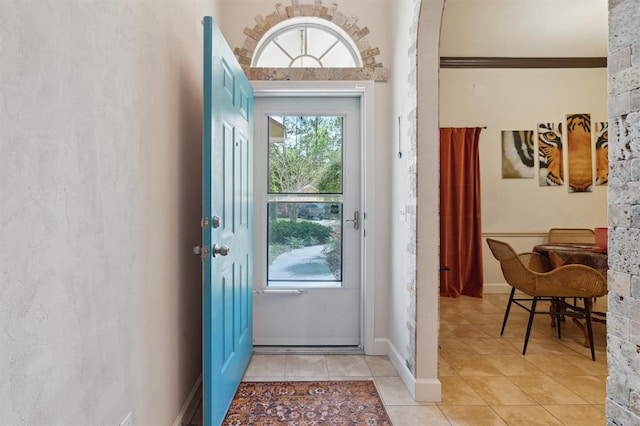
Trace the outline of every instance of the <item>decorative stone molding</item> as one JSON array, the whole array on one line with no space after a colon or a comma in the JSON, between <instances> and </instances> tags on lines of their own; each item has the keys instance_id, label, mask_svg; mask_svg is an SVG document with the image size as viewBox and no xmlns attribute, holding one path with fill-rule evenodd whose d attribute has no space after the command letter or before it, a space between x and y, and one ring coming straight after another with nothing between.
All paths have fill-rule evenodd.
<instances>
[{"instance_id":1,"label":"decorative stone molding","mask_svg":"<svg viewBox=\"0 0 640 426\"><path fill-rule=\"evenodd\" d=\"M387 81L388 77L388 73L386 69L382 68L371 68L363 67L361 68L249 68L245 69L245 73L250 80L350 80L364 80Z\"/></svg>"},{"instance_id":2,"label":"decorative stone molding","mask_svg":"<svg viewBox=\"0 0 640 426\"><path fill-rule=\"evenodd\" d=\"M370 33L367 27L361 28L357 25L358 17L348 17L338 11L338 6L335 2L328 6L322 6L322 0L314 0L313 4L300 4L298 0L291 0L291 6L283 6L280 2L275 5L275 11L265 17L259 15L255 17L256 25L252 28L245 28L244 33L246 37L242 47L233 50L241 66L250 80L365 80L388 81L388 70L381 65L375 58L380 52L379 47L372 48L366 36ZM358 49L364 64L362 68L252 68L251 63L258 43L267 32L276 25L293 17L316 17L329 21L344 30L352 39Z\"/></svg>"}]
</instances>

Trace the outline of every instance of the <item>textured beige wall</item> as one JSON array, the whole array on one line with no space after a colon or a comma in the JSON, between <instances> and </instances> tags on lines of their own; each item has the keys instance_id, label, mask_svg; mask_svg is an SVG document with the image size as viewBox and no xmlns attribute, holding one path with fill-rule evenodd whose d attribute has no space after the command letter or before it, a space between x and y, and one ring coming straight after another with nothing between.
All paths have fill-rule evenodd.
<instances>
[{"instance_id":1,"label":"textured beige wall","mask_svg":"<svg viewBox=\"0 0 640 426\"><path fill-rule=\"evenodd\" d=\"M7 0L0 3L3 22L0 33L0 199L0 424L56 425L118 424L132 410L134 424L172 424L201 371L201 306L200 263L189 251L199 241L200 189L202 15L217 12L217 1L68 0L31 2Z\"/></svg>"},{"instance_id":2,"label":"textured beige wall","mask_svg":"<svg viewBox=\"0 0 640 426\"><path fill-rule=\"evenodd\" d=\"M515 1L493 0L446 0L443 21L440 47L442 56L555 57L605 57L607 53L607 0L519 0Z\"/></svg>"}]
</instances>

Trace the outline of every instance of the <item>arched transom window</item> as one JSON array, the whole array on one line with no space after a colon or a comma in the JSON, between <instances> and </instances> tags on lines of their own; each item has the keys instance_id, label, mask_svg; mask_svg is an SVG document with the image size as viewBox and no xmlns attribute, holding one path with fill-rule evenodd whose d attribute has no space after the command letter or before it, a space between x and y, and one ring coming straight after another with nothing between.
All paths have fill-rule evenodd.
<instances>
[{"instance_id":1,"label":"arched transom window","mask_svg":"<svg viewBox=\"0 0 640 426\"><path fill-rule=\"evenodd\" d=\"M259 42L251 64L252 67L275 68L317 68L362 67L362 60L358 48L348 34L338 26L320 18L308 17L291 18L275 26L269 30Z\"/></svg>"},{"instance_id":2,"label":"arched transom window","mask_svg":"<svg viewBox=\"0 0 640 426\"><path fill-rule=\"evenodd\" d=\"M388 71L376 58L380 53L380 48L371 46L367 38L370 30L366 27L360 27L356 16L347 16L340 12L337 4L323 5L323 0L290 0L290 5L279 3L275 4L275 11L265 16L255 16L255 25L244 29L245 39L243 45L233 50L239 63L250 80L365 80L388 81Z\"/></svg>"}]
</instances>

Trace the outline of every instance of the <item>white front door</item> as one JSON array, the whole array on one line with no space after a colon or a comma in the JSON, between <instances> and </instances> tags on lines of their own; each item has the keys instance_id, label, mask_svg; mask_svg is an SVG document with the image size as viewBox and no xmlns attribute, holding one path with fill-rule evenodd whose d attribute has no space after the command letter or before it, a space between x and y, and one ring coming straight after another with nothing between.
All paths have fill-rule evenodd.
<instances>
[{"instance_id":1,"label":"white front door","mask_svg":"<svg viewBox=\"0 0 640 426\"><path fill-rule=\"evenodd\" d=\"M361 132L360 97L255 97L255 166L254 197L255 227L254 344L272 346L361 346L361 314L362 310L361 269L362 202L361 191Z\"/></svg>"}]
</instances>

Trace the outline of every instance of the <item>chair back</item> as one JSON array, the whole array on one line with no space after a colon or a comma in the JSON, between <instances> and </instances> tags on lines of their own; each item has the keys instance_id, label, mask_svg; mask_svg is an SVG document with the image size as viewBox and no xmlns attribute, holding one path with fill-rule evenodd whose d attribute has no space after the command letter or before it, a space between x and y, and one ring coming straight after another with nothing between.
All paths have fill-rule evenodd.
<instances>
[{"instance_id":1,"label":"chair back","mask_svg":"<svg viewBox=\"0 0 640 426\"><path fill-rule=\"evenodd\" d=\"M532 253L517 254L511 246L504 242L487 238L487 243L494 257L500 262L502 271L505 279L509 285L531 296L564 297L599 297L607 294L607 287L606 276L597 270L587 266L578 264L565 265L547 272L542 269L538 271L532 270L523 262L523 258Z\"/></svg>"},{"instance_id":2,"label":"chair back","mask_svg":"<svg viewBox=\"0 0 640 426\"><path fill-rule=\"evenodd\" d=\"M517 289L529 295L534 295L536 291L536 277L534 273L527 268L513 248L508 243L488 238L486 240L493 255L500 263L504 277L508 284Z\"/></svg>"},{"instance_id":3,"label":"chair back","mask_svg":"<svg viewBox=\"0 0 640 426\"><path fill-rule=\"evenodd\" d=\"M593 229L585 228L551 228L548 233L548 243L590 243L595 244L595 233Z\"/></svg>"}]
</instances>

